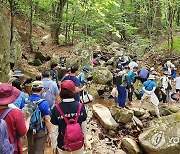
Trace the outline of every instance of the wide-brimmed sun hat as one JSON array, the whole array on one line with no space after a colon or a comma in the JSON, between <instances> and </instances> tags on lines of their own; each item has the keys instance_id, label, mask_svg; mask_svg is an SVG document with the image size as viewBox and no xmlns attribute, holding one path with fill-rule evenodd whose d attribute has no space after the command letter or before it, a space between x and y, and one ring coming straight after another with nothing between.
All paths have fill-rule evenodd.
<instances>
[{"instance_id":1,"label":"wide-brimmed sun hat","mask_svg":"<svg viewBox=\"0 0 180 154\"><path fill-rule=\"evenodd\" d=\"M149 75L148 80L154 80L155 79L155 75Z\"/></svg>"},{"instance_id":2,"label":"wide-brimmed sun hat","mask_svg":"<svg viewBox=\"0 0 180 154\"><path fill-rule=\"evenodd\" d=\"M0 105L5 105L13 103L19 96L21 92L19 91L21 90L19 90L11 85L12 84L3 83L1 84L0 85Z\"/></svg>"}]
</instances>

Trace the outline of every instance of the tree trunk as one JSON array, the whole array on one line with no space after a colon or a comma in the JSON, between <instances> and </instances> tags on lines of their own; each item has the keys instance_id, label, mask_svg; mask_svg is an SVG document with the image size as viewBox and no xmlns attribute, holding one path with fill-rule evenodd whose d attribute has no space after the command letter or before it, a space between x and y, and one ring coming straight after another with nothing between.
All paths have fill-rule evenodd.
<instances>
[{"instance_id":1,"label":"tree trunk","mask_svg":"<svg viewBox=\"0 0 180 154\"><path fill-rule=\"evenodd\" d=\"M30 51L33 52L33 48L32 39L32 29L33 15L33 0L30 0L30 21L29 19L30 28L29 39Z\"/></svg>"},{"instance_id":2,"label":"tree trunk","mask_svg":"<svg viewBox=\"0 0 180 154\"><path fill-rule=\"evenodd\" d=\"M180 3L179 2L179 6L178 4L177 8L178 6L177 10L177 14L176 21L177 26L180 26L180 5L179 7Z\"/></svg>"},{"instance_id":3,"label":"tree trunk","mask_svg":"<svg viewBox=\"0 0 180 154\"><path fill-rule=\"evenodd\" d=\"M70 1L67 0L66 14L66 19L65 32L65 43L67 46L68 42L68 11L69 3L68 2Z\"/></svg>"},{"instance_id":4,"label":"tree trunk","mask_svg":"<svg viewBox=\"0 0 180 154\"><path fill-rule=\"evenodd\" d=\"M68 0L59 0L59 2L56 10L54 7L54 10L52 14L53 18L53 24L50 25L51 31L52 43L57 44L59 44L59 34L62 20L63 10L64 7L67 1Z\"/></svg>"},{"instance_id":5,"label":"tree trunk","mask_svg":"<svg viewBox=\"0 0 180 154\"><path fill-rule=\"evenodd\" d=\"M174 10L173 12L173 7L171 3L172 2L169 2L169 7L168 5L169 8L168 9L169 13L168 11L168 16L169 30L169 37L168 35L169 43L169 50L170 58L172 56L173 48L173 22L174 12L173 14Z\"/></svg>"},{"instance_id":6,"label":"tree trunk","mask_svg":"<svg viewBox=\"0 0 180 154\"><path fill-rule=\"evenodd\" d=\"M161 7L161 3L160 0L157 0L156 3L156 12L155 17L156 15L155 24L156 32L157 36L160 36L161 34L162 25L161 21L162 17Z\"/></svg>"}]
</instances>

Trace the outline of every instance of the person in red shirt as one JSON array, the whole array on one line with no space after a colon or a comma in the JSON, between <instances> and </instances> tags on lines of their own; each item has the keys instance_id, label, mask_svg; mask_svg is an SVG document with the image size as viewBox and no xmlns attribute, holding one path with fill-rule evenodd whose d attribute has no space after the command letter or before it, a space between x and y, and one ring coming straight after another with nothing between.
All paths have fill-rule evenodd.
<instances>
[{"instance_id":1,"label":"person in red shirt","mask_svg":"<svg viewBox=\"0 0 180 154\"><path fill-rule=\"evenodd\" d=\"M15 143L15 149L14 154L23 154L22 147L20 140L20 137L25 136L29 128L30 119L30 115L27 111L27 113L24 120L23 114L22 114L21 110L17 109L12 109L6 116L4 119L6 123L9 136L10 143L13 144ZM16 88L9 84L5 83L4 83L0 85L0 117L8 108L8 104L12 104L18 97L20 95L20 91Z\"/></svg>"}]
</instances>

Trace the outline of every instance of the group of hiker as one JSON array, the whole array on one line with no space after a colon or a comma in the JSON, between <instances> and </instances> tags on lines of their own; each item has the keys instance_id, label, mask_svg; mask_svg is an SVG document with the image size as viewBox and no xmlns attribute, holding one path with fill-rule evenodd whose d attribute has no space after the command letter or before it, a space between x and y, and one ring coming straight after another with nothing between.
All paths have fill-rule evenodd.
<instances>
[{"instance_id":1,"label":"group of hiker","mask_svg":"<svg viewBox=\"0 0 180 154\"><path fill-rule=\"evenodd\" d=\"M10 80L10 83L0 83L0 90L0 152L6 154L23 154L21 141L23 136L27 135L28 151L29 154L43 154L47 142L53 149L53 153L59 153L66 154L71 153L78 154L82 154L87 143L86 134L86 122L87 116L86 109L83 103L90 101L92 101L91 95L86 92L86 96L83 95L87 85L91 82L86 79L87 74L91 72L90 68L85 65L79 74L79 68L76 66L72 66L71 68L67 68L66 73L59 82L57 71L59 69L59 65L55 63L52 63L49 70L43 71L41 75L37 75L35 82L30 79L27 80L23 83L21 83L21 78L24 74L19 71L13 71L13 66L8 76L13 76L13 80ZM140 101L139 108L142 108L143 101L146 97L150 97L150 100L154 107L158 118L160 118L159 110L158 106L161 101L165 104L168 103L172 95L174 100L178 101L180 97L180 74L176 76L176 69L170 60L164 66L162 75L153 68L146 66L140 68L135 58L131 60L128 56L123 55L116 60L116 71L114 72L113 83L113 89L111 94L118 106L123 108L132 104L134 92ZM28 94L23 91L23 86L27 83L31 83L31 93ZM140 90L135 89L135 83L139 80L142 85ZM174 89L172 83L176 83L175 87L176 93L171 93Z\"/></svg>"},{"instance_id":2,"label":"group of hiker","mask_svg":"<svg viewBox=\"0 0 180 154\"><path fill-rule=\"evenodd\" d=\"M145 66L140 68L135 58L131 60L128 56L122 55L117 59L116 64L116 71L114 72L113 83L114 87L111 94L114 98L114 99L118 106L123 108L127 105L131 105L132 103L132 94L135 93L135 94L140 101L139 106L140 109L142 107L142 103L145 98L149 96L150 100L154 107L158 118L160 118L160 116L158 106L161 101L165 104L167 105L171 99L172 96L172 100L179 101L180 97L180 73L177 77L176 74L176 69L174 63L173 65L171 61L168 61L164 64L163 69L161 73L156 71L154 67ZM138 90L134 88L134 86L138 79L141 83L141 90ZM173 88L173 84L175 84L175 89ZM173 93L173 90L177 91ZM128 102L126 101L127 99L128 97Z\"/></svg>"},{"instance_id":3,"label":"group of hiker","mask_svg":"<svg viewBox=\"0 0 180 154\"><path fill-rule=\"evenodd\" d=\"M85 89L88 82L86 79L86 74L90 72L90 68L85 66L79 74L78 66L73 66L67 70L67 72L59 83L59 81L57 72L59 65L52 62L51 69L43 71L41 75L36 76L36 81L24 81L27 82L31 82L31 94L29 95L23 92L23 85L20 79L24 74L19 71L12 71L12 75L14 79L11 83L0 83L0 88L0 152L4 154L23 154L21 141L25 135L27 136L28 150L28 154L44 154L46 144L50 145L53 149L53 153L74 153L83 154L84 148L86 145L86 123L87 115L85 107L80 101L80 93Z\"/></svg>"}]
</instances>

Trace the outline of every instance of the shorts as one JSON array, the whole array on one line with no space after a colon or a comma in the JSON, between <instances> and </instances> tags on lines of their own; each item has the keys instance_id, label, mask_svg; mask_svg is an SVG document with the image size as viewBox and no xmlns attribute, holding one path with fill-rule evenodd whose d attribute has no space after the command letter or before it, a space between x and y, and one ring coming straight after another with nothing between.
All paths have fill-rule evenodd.
<instances>
[{"instance_id":1,"label":"shorts","mask_svg":"<svg viewBox=\"0 0 180 154\"><path fill-rule=\"evenodd\" d=\"M176 92L180 92L180 89L176 89Z\"/></svg>"}]
</instances>

